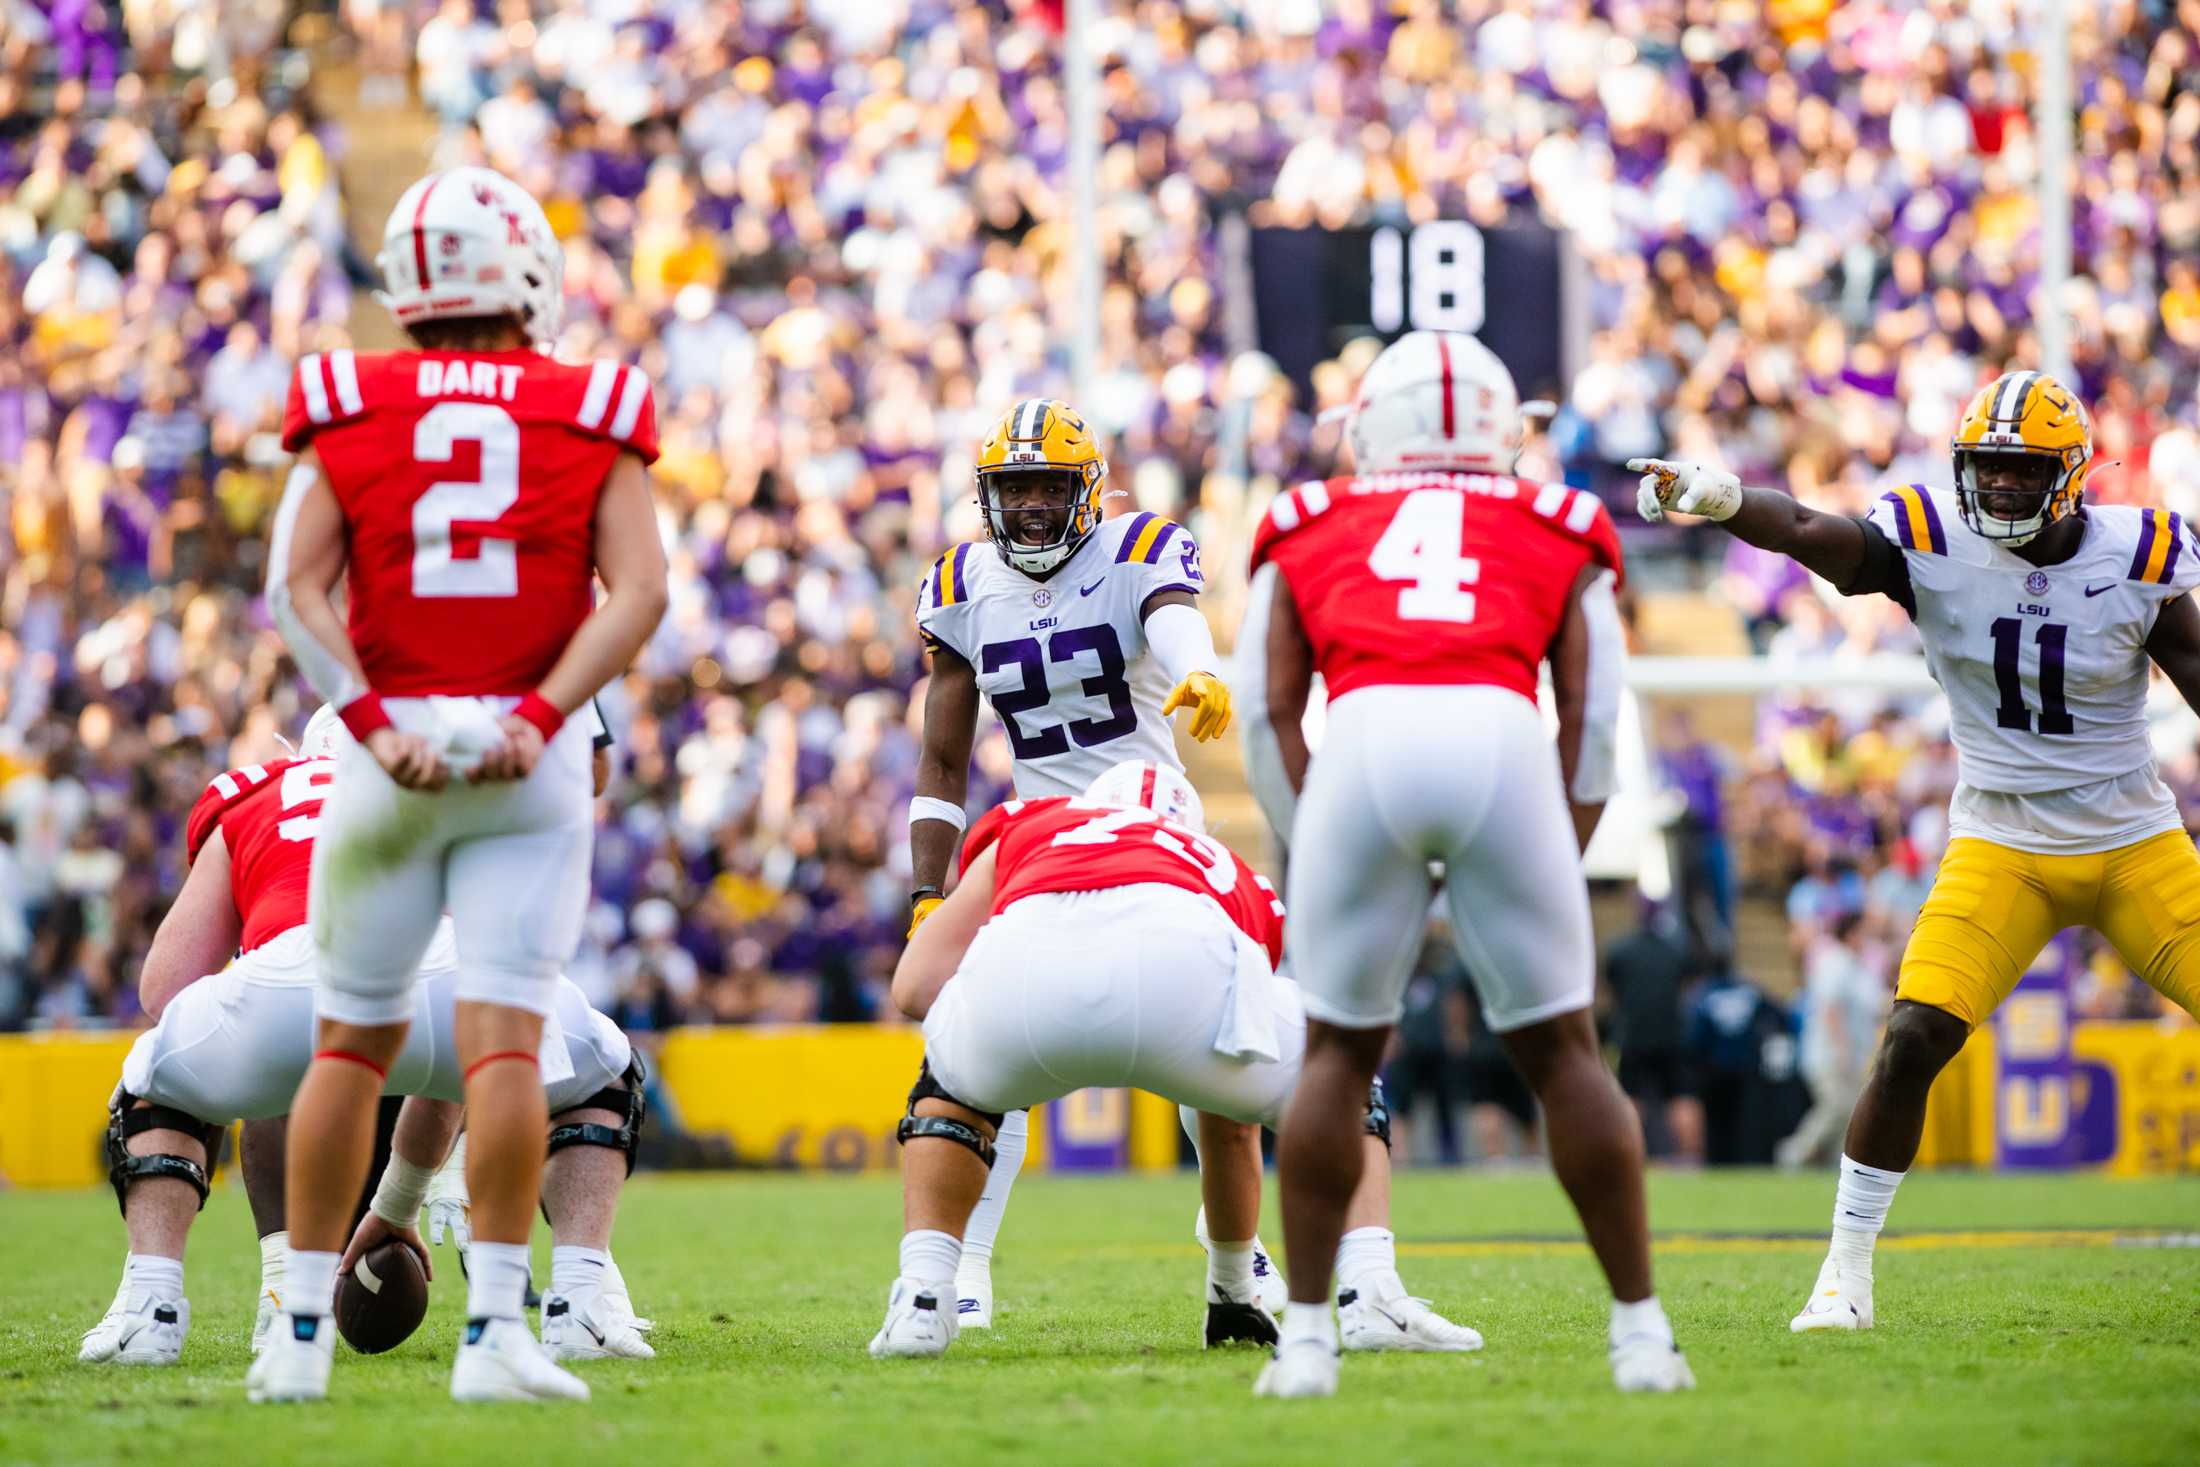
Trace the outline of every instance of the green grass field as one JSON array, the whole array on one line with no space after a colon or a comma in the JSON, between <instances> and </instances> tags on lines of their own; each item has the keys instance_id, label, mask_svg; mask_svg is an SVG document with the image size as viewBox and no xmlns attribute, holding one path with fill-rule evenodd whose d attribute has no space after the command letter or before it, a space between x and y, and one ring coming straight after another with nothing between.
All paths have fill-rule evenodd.
<instances>
[{"instance_id":1,"label":"green grass field","mask_svg":"<svg viewBox=\"0 0 2200 1467\"><path fill-rule=\"evenodd\" d=\"M1481 1176L1420 1172L1400 1176L1397 1223L1407 1284L1488 1337L1486 1350L1468 1357L1350 1357L1334 1402L1255 1402L1252 1352L1201 1353L1192 1178L1026 1179L1018 1189L996 1269L1001 1327L965 1336L945 1361L877 1363L863 1353L895 1266L899 1198L892 1178L645 1176L631 1189L616 1248L661 1358L582 1367L596 1392L588 1407L454 1407L444 1390L464 1290L445 1252L428 1324L400 1350L370 1359L339 1352L334 1401L318 1408L250 1408L242 1395L257 1258L238 1188L223 1186L201 1220L187 1265L194 1324L182 1367L165 1371L78 1367L74 1348L111 1296L124 1244L110 1193L0 1195L0 1462L381 1463L1015 1462L1139 1464L1160 1462L1571 1463L1990 1463L2200 1463L2200 1249L2113 1243L2105 1230L2200 1229L2200 1179L2148 1183L1920 1174L1905 1187L1877 1272L1878 1330L1860 1335L1792 1337L1785 1327L1819 1260L1832 1185L1826 1177L1659 1175L1652 1186L1661 1292L1701 1383L1692 1397L1624 1400L1611 1390L1602 1354L1606 1299L1558 1189L1542 1174Z\"/></svg>"}]
</instances>

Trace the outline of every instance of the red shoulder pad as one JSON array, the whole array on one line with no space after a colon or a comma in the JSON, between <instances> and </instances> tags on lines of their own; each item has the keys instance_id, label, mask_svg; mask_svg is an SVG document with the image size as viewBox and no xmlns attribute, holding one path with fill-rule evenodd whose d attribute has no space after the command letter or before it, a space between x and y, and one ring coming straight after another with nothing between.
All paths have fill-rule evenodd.
<instances>
[{"instance_id":1,"label":"red shoulder pad","mask_svg":"<svg viewBox=\"0 0 2200 1467\"><path fill-rule=\"evenodd\" d=\"M585 369L572 369L585 378L573 422L589 435L604 438L636 453L648 465L660 456L652 387L641 368L601 359Z\"/></svg>"},{"instance_id":2,"label":"red shoulder pad","mask_svg":"<svg viewBox=\"0 0 2200 1467\"><path fill-rule=\"evenodd\" d=\"M298 760L286 759L263 765L246 766L217 775L205 789L190 811L186 829L186 862L194 862L228 811L276 778Z\"/></svg>"},{"instance_id":3,"label":"red shoulder pad","mask_svg":"<svg viewBox=\"0 0 2200 1467\"><path fill-rule=\"evenodd\" d=\"M1623 553L1615 523L1600 499L1594 493L1560 484L1522 480L1522 501L1537 515L1586 546L1595 562L1612 571L1617 579L1624 583L1625 571Z\"/></svg>"},{"instance_id":4,"label":"red shoulder pad","mask_svg":"<svg viewBox=\"0 0 2200 1467\"><path fill-rule=\"evenodd\" d=\"M319 431L357 417L365 411L358 356L348 348L325 353L310 353L300 359L293 373L282 428L283 446L292 453L301 452Z\"/></svg>"},{"instance_id":5,"label":"red shoulder pad","mask_svg":"<svg viewBox=\"0 0 2200 1467\"><path fill-rule=\"evenodd\" d=\"M1277 494L1255 529L1249 570L1257 570L1268 559L1277 543L1329 509L1333 500L1332 483L1323 481L1310 481Z\"/></svg>"},{"instance_id":6,"label":"red shoulder pad","mask_svg":"<svg viewBox=\"0 0 2200 1467\"><path fill-rule=\"evenodd\" d=\"M1066 797L1055 796L1034 800L1009 800L987 811L968 832L961 847L958 859L958 880L991 847L998 843L1015 820L1037 813L1053 810L1066 803Z\"/></svg>"}]
</instances>

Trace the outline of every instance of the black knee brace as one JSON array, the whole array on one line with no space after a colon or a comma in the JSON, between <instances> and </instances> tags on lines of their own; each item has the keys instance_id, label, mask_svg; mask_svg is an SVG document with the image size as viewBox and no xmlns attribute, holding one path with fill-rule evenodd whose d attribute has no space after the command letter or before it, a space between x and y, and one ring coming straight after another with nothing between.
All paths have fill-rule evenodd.
<instances>
[{"instance_id":1,"label":"black knee brace","mask_svg":"<svg viewBox=\"0 0 2200 1467\"><path fill-rule=\"evenodd\" d=\"M905 1145L910 1139L927 1138L947 1140L963 1146L978 1156L990 1170L996 1158L995 1145L978 1129L964 1122L942 1116L917 1116L916 1105L924 1099L937 1099L973 1111L997 1128L1003 1120L1003 1114L978 1110L945 1091L933 1076L927 1060L920 1069L920 1074L909 1095L907 1112L897 1127L896 1142Z\"/></svg>"},{"instance_id":2,"label":"black knee brace","mask_svg":"<svg viewBox=\"0 0 2200 1467\"><path fill-rule=\"evenodd\" d=\"M1378 1076L1372 1083L1364 1123L1366 1133L1379 1138L1387 1151L1391 1150L1391 1117L1382 1081Z\"/></svg>"},{"instance_id":3,"label":"black knee brace","mask_svg":"<svg viewBox=\"0 0 2200 1467\"><path fill-rule=\"evenodd\" d=\"M643 1088L645 1075L639 1053L634 1054L622 1078L626 1089L605 1088L562 1114L581 1109L603 1109L625 1113L625 1122L616 1128L588 1121L553 1125L548 1135L547 1156L569 1147L584 1145L597 1146L624 1152L627 1175L631 1175L636 1163L640 1135L646 1119L647 1105Z\"/></svg>"},{"instance_id":4,"label":"black knee brace","mask_svg":"<svg viewBox=\"0 0 2200 1467\"><path fill-rule=\"evenodd\" d=\"M211 1190L207 1166L183 1156L168 1154L132 1155L126 1146L129 1139L152 1129L176 1130L198 1137L206 1150L209 1165L215 1158L225 1127L205 1122L173 1108L156 1104L139 1106L136 1098L118 1090L111 1107L105 1145L110 1181L126 1217L127 1191L135 1181L156 1177L169 1177L186 1181L196 1190L202 1211Z\"/></svg>"}]
</instances>

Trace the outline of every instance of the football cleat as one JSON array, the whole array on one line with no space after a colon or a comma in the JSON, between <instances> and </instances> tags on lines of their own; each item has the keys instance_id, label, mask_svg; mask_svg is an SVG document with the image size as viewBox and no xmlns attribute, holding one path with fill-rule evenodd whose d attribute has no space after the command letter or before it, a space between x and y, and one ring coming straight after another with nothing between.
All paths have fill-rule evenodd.
<instances>
[{"instance_id":1,"label":"football cleat","mask_svg":"<svg viewBox=\"0 0 2200 1467\"><path fill-rule=\"evenodd\" d=\"M1241 1344L1274 1347L1281 1341L1277 1318L1255 1291L1246 1299L1233 1298L1226 1290L1211 1282L1206 1287L1206 1309L1204 1327L1204 1348Z\"/></svg>"},{"instance_id":2,"label":"football cleat","mask_svg":"<svg viewBox=\"0 0 2200 1467\"><path fill-rule=\"evenodd\" d=\"M461 1402L506 1401L589 1400L590 1392L584 1381L557 1366L521 1318L493 1318L468 1322L462 1337L451 1376L451 1398Z\"/></svg>"},{"instance_id":3,"label":"football cleat","mask_svg":"<svg viewBox=\"0 0 2200 1467\"><path fill-rule=\"evenodd\" d=\"M622 1290L607 1290L602 1295L607 1316L613 1321L639 1334L646 1334L654 1330L654 1320L639 1317L634 1310L630 1296Z\"/></svg>"},{"instance_id":4,"label":"football cleat","mask_svg":"<svg viewBox=\"0 0 2200 1467\"><path fill-rule=\"evenodd\" d=\"M303 1319L285 1314L272 1329L263 1352L253 1361L247 1376L247 1398L253 1402L301 1402L325 1400L332 1366L336 1327L332 1317Z\"/></svg>"},{"instance_id":5,"label":"football cleat","mask_svg":"<svg viewBox=\"0 0 2200 1467\"><path fill-rule=\"evenodd\" d=\"M966 1263L958 1272L956 1283L957 1330L988 1330L993 1323L994 1295L989 1263L980 1262L974 1265Z\"/></svg>"},{"instance_id":6,"label":"football cleat","mask_svg":"<svg viewBox=\"0 0 2200 1467\"><path fill-rule=\"evenodd\" d=\"M1868 1330L1873 1328L1873 1303L1869 1279L1863 1281L1860 1288L1855 1280L1844 1279L1835 1260L1830 1257L1823 1262L1811 1296L1802 1310L1790 1322L1791 1331L1797 1333L1825 1330Z\"/></svg>"},{"instance_id":7,"label":"football cleat","mask_svg":"<svg viewBox=\"0 0 2200 1467\"><path fill-rule=\"evenodd\" d=\"M873 1358L921 1358L942 1356L954 1341L960 1329L956 1315L943 1308L944 1294L936 1287L902 1276L892 1286L885 1320L867 1348Z\"/></svg>"},{"instance_id":8,"label":"football cleat","mask_svg":"<svg viewBox=\"0 0 2200 1467\"><path fill-rule=\"evenodd\" d=\"M268 1340L283 1312L279 1295L273 1289L264 1287L259 1292L250 1344L251 1355L255 1358L264 1352Z\"/></svg>"},{"instance_id":9,"label":"football cleat","mask_svg":"<svg viewBox=\"0 0 2200 1467\"><path fill-rule=\"evenodd\" d=\"M1693 1389L1696 1383L1693 1374L1678 1347L1668 1336L1636 1333L1610 1345L1610 1359L1615 1384L1621 1392L1666 1393Z\"/></svg>"},{"instance_id":10,"label":"football cleat","mask_svg":"<svg viewBox=\"0 0 2200 1467\"><path fill-rule=\"evenodd\" d=\"M1265 1245L1256 1235L1252 1241L1252 1270L1260 1302L1271 1315L1280 1316L1288 1305L1288 1287L1281 1273L1275 1266ZM1205 1212L1202 1206L1195 1217L1195 1238L1204 1252L1212 1253L1211 1238L1207 1229Z\"/></svg>"},{"instance_id":11,"label":"football cleat","mask_svg":"<svg viewBox=\"0 0 2200 1467\"><path fill-rule=\"evenodd\" d=\"M592 1296L546 1295L542 1307L542 1344L554 1361L572 1361L611 1358L646 1360L655 1358L655 1351L632 1326L630 1310L623 1319L601 1292Z\"/></svg>"},{"instance_id":12,"label":"football cleat","mask_svg":"<svg viewBox=\"0 0 2200 1467\"><path fill-rule=\"evenodd\" d=\"M164 1299L144 1290L120 1293L100 1322L83 1336L78 1358L81 1363L162 1366L177 1364L189 1325L189 1304L184 1298Z\"/></svg>"},{"instance_id":13,"label":"football cleat","mask_svg":"<svg viewBox=\"0 0 2200 1467\"><path fill-rule=\"evenodd\" d=\"M1452 1322L1435 1312L1428 1300L1402 1294L1380 1299L1367 1291L1345 1290L1337 1298L1342 1349L1354 1351L1378 1351L1464 1353L1482 1349L1485 1340L1476 1330Z\"/></svg>"},{"instance_id":14,"label":"football cleat","mask_svg":"<svg viewBox=\"0 0 2200 1467\"><path fill-rule=\"evenodd\" d=\"M1336 1393L1340 1369L1338 1352L1312 1340L1299 1340L1278 1348L1256 1381L1254 1393L1257 1397L1296 1398L1330 1397Z\"/></svg>"}]
</instances>

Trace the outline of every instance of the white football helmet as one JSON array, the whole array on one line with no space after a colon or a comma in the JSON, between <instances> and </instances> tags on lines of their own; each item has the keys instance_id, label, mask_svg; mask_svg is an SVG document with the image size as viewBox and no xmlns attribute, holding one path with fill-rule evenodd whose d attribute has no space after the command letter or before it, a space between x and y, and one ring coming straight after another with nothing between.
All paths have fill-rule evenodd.
<instances>
[{"instance_id":1,"label":"white football helmet","mask_svg":"<svg viewBox=\"0 0 2200 1467\"><path fill-rule=\"evenodd\" d=\"M1453 470L1509 473L1519 452L1522 420L1517 389L1507 367L1476 338L1458 332L1412 331L1391 344L1370 365L1359 386L1347 426L1358 474Z\"/></svg>"},{"instance_id":2,"label":"white football helmet","mask_svg":"<svg viewBox=\"0 0 2200 1467\"><path fill-rule=\"evenodd\" d=\"M489 167L464 166L429 175L407 188L389 218L378 262L387 289L377 297L404 327L435 319L511 315L519 320L533 343L546 346L555 338L563 319L563 252L539 204L520 186Z\"/></svg>"},{"instance_id":3,"label":"white football helmet","mask_svg":"<svg viewBox=\"0 0 2200 1467\"><path fill-rule=\"evenodd\" d=\"M1144 808L1176 824L1194 831L1204 831L1204 812L1200 797L1181 772L1138 759L1116 764L1094 780L1084 792L1084 799L1101 805Z\"/></svg>"}]
</instances>

